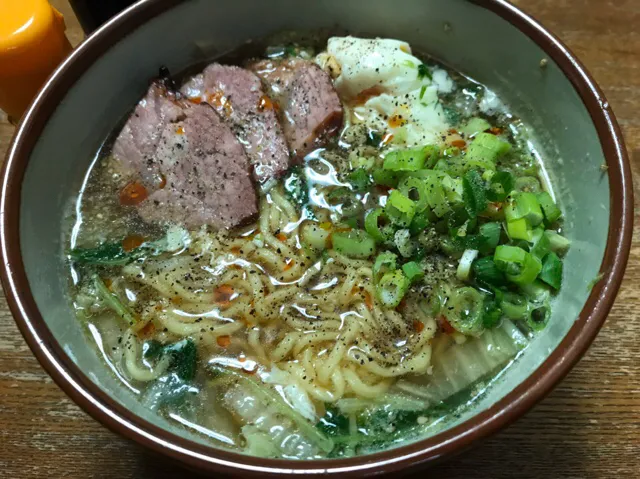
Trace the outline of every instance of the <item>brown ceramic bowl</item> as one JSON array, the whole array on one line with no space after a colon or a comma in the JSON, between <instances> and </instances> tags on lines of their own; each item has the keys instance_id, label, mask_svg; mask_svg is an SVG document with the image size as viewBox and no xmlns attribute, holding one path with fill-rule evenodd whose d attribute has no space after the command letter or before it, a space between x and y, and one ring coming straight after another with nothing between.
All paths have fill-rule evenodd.
<instances>
[{"instance_id":1,"label":"brown ceramic bowl","mask_svg":"<svg viewBox=\"0 0 640 479\"><path fill-rule=\"evenodd\" d=\"M604 96L580 63L558 39L529 17L503 0L406 0L402 2L372 1L338 0L299 3L292 0L179 1L175 0L146 0L125 11L87 39L55 73L33 103L14 136L2 173L1 220L3 266L2 282L17 323L34 354L62 389L91 415L111 429L151 449L202 471L250 476L286 474L368 475L410 469L451 456L517 419L552 389L581 357L601 327L618 291L627 261L632 233L632 193L629 166L620 130ZM535 339L523 356L488 393L452 426L429 438L372 455L336 460L293 461L261 459L223 450L197 440L139 406L108 371L76 322L67 299L61 223L63 215L91 160L104 138L143 93L149 80L162 64L177 72L248 40L288 28L305 30L334 27L402 39L497 90L515 112L534 127L565 209L565 232L574 242L566 259L564 286L556 301L550 326ZM589 285L597 275L602 277L591 289Z\"/></svg>"}]
</instances>

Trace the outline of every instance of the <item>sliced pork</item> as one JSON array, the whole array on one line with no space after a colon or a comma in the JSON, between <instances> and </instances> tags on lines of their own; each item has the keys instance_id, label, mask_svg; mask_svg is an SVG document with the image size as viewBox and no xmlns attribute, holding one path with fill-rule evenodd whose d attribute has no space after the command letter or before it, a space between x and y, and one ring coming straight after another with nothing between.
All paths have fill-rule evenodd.
<instances>
[{"instance_id":1,"label":"sliced pork","mask_svg":"<svg viewBox=\"0 0 640 479\"><path fill-rule=\"evenodd\" d=\"M198 105L182 100L160 83L156 81L150 88L147 94L139 103L116 140L113 149L113 156L140 186L132 190L136 192L135 200L127 204L135 204L141 217L147 222L165 222L181 224L189 228L196 228L202 225L209 225L216 229L229 228L248 222L257 214L257 196L251 176L249 160L243 147L232 130L208 104Z\"/></svg>"},{"instance_id":2,"label":"sliced pork","mask_svg":"<svg viewBox=\"0 0 640 479\"><path fill-rule=\"evenodd\" d=\"M328 74L311 61L300 59L258 61L248 67L257 73L269 87L269 93L279 106L282 124L289 148L294 156L299 158L323 144L328 138L339 131L343 120L343 110L340 100Z\"/></svg>"},{"instance_id":3,"label":"sliced pork","mask_svg":"<svg viewBox=\"0 0 640 479\"><path fill-rule=\"evenodd\" d=\"M283 132L276 115L272 101L265 93L260 80L253 72L234 66L211 64L204 71L187 82L181 90L186 97L195 102L206 102L212 106L228 124L230 124L244 146L254 170L254 176L257 182L264 184L269 180L280 176L289 168L289 154Z\"/></svg>"}]
</instances>

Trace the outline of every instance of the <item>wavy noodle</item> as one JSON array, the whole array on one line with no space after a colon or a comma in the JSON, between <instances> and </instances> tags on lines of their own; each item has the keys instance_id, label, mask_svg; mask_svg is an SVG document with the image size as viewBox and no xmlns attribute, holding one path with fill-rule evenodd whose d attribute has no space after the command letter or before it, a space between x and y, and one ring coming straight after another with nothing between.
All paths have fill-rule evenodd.
<instances>
[{"instance_id":1,"label":"wavy noodle","mask_svg":"<svg viewBox=\"0 0 640 479\"><path fill-rule=\"evenodd\" d=\"M130 328L125 334L124 357L124 362L127 373L133 379L139 381L146 382L154 380L163 375L168 368L170 359L169 357L163 357L154 367L144 367L139 365L139 343L137 337Z\"/></svg>"},{"instance_id":2,"label":"wavy noodle","mask_svg":"<svg viewBox=\"0 0 640 479\"><path fill-rule=\"evenodd\" d=\"M197 232L187 254L167 259L156 258L124 267L124 273L129 280L152 289L162 298L162 307L152 308L148 320L152 320L169 334L180 337L191 336L208 351L219 354L216 337L233 336L234 345L268 369L273 363L288 374L316 401L333 402L347 395L373 399L385 392L399 375L428 373L431 359L431 339L437 330L435 321L414 304L408 305L405 314L383 308L375 299L371 261L351 259L332 250L323 261L310 259L300 247L298 212L278 187L261 199L258 229L234 238L225 233ZM137 346L126 350L126 365L130 375L136 379L148 381L162 374L163 364L159 363L151 370L140 367ZM233 290L233 298L225 304L215 303L215 291L223 285ZM424 327L419 333L414 330L414 321L420 321ZM131 342L137 344L136 336L131 336ZM175 307L168 303L177 299Z\"/></svg>"}]
</instances>

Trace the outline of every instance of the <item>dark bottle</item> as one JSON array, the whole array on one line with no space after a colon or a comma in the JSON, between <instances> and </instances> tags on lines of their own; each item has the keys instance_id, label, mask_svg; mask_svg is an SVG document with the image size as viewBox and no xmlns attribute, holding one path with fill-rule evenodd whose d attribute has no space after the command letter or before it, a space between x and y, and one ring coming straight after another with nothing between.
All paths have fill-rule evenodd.
<instances>
[{"instance_id":1,"label":"dark bottle","mask_svg":"<svg viewBox=\"0 0 640 479\"><path fill-rule=\"evenodd\" d=\"M113 16L135 2L137 0L70 0L70 3L85 33L89 34Z\"/></svg>"}]
</instances>

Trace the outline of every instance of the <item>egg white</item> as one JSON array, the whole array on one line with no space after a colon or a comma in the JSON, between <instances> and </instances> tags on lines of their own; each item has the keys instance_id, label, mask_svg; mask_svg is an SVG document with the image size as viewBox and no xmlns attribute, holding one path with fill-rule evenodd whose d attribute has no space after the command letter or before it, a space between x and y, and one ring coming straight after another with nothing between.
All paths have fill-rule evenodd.
<instances>
[{"instance_id":1,"label":"egg white","mask_svg":"<svg viewBox=\"0 0 640 479\"><path fill-rule=\"evenodd\" d=\"M412 54L408 43L392 39L365 39L348 36L330 38L326 52L319 55L316 60L322 67L329 62L338 65L334 82L337 91L349 109L350 119L353 123L365 123L369 128L392 135L401 140L402 146L418 146L428 144L440 144L450 127L438 98L438 93L449 93L456 87L446 71L437 68L431 71L432 79L418 76L418 67L422 62Z\"/></svg>"}]
</instances>

